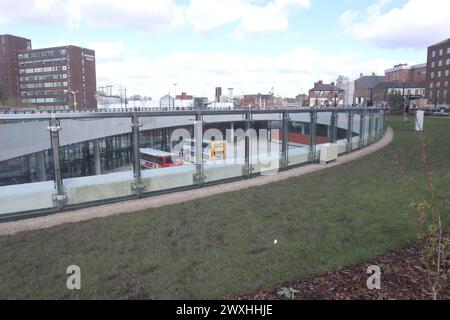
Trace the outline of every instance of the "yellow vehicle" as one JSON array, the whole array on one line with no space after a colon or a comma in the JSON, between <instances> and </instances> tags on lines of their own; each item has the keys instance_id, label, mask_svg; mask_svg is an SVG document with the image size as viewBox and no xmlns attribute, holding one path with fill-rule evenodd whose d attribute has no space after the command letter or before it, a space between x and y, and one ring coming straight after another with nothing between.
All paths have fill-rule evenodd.
<instances>
[{"instance_id":1,"label":"yellow vehicle","mask_svg":"<svg viewBox=\"0 0 450 320\"><path fill-rule=\"evenodd\" d=\"M203 161L207 162L209 161L213 161L226 160L226 141L215 141L203 140L202 147ZM187 139L183 141L183 155L185 160L191 162L195 162L195 140Z\"/></svg>"}]
</instances>

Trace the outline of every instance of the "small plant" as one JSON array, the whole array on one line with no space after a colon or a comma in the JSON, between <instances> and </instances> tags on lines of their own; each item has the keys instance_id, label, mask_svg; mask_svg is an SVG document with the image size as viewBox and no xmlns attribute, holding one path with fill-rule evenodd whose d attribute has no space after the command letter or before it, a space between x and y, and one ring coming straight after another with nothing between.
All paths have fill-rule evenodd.
<instances>
[{"instance_id":1,"label":"small plant","mask_svg":"<svg viewBox=\"0 0 450 320\"><path fill-rule=\"evenodd\" d=\"M290 288L283 287L283 288L278 291L277 294L280 297L284 297L289 299L293 299L295 298L295 294L301 292L299 291L294 289L290 287Z\"/></svg>"},{"instance_id":2,"label":"small plant","mask_svg":"<svg viewBox=\"0 0 450 320\"><path fill-rule=\"evenodd\" d=\"M409 177L409 182L414 198L409 207L413 209L416 214L418 225L418 235L419 239L427 239L421 258L425 266L433 300L437 300L441 287L448 281L450 272L448 262L450 238L444 234L443 217L442 209L447 206L440 204L437 196L435 187L433 183L433 173L428 156L427 143L427 139L423 132L419 132L419 136L421 144L421 148L420 159L424 170L425 178L425 191L422 191L423 188L419 188L418 180L413 177ZM397 159L397 164L399 164L402 174L406 173L404 165L400 164ZM448 195L446 192L443 196L448 200Z\"/></svg>"}]
</instances>

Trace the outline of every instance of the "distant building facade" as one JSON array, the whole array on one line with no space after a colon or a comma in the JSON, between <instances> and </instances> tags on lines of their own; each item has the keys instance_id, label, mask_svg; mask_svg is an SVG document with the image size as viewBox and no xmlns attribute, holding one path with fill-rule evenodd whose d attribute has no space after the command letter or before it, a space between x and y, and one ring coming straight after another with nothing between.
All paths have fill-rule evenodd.
<instances>
[{"instance_id":1,"label":"distant building facade","mask_svg":"<svg viewBox=\"0 0 450 320\"><path fill-rule=\"evenodd\" d=\"M175 105L175 98L169 95L164 95L164 96L160 98L160 108L162 108L173 109Z\"/></svg>"},{"instance_id":2,"label":"distant building facade","mask_svg":"<svg viewBox=\"0 0 450 320\"><path fill-rule=\"evenodd\" d=\"M31 40L11 35L0 35L0 100L5 101L9 99L14 99L18 100L19 95L18 70L18 55L19 50L27 50L31 49Z\"/></svg>"},{"instance_id":3,"label":"distant building facade","mask_svg":"<svg viewBox=\"0 0 450 320\"><path fill-rule=\"evenodd\" d=\"M450 38L440 42L429 47L428 46L427 59L427 68L428 70L426 84L426 97L428 100L429 104L450 105L450 98L449 94L450 88Z\"/></svg>"},{"instance_id":4,"label":"distant building facade","mask_svg":"<svg viewBox=\"0 0 450 320\"><path fill-rule=\"evenodd\" d=\"M74 46L63 46L50 48L32 49L31 40L9 35L0 35L0 89L7 98L12 98L16 100L15 106L20 105L36 109L69 109L77 107L81 109L96 108L97 104L96 95L96 70L95 51Z\"/></svg>"},{"instance_id":5,"label":"distant building facade","mask_svg":"<svg viewBox=\"0 0 450 320\"><path fill-rule=\"evenodd\" d=\"M355 80L355 105L368 105L372 103L374 90L377 85L385 81L385 76L378 76L374 73L369 76L365 76L361 73L359 78Z\"/></svg>"},{"instance_id":6,"label":"distant building facade","mask_svg":"<svg viewBox=\"0 0 450 320\"><path fill-rule=\"evenodd\" d=\"M400 64L396 65L392 68L385 70L385 82L396 82L400 83L404 81L406 82L419 83L426 83L427 64L427 63L410 66L407 64Z\"/></svg>"},{"instance_id":7,"label":"distant building facade","mask_svg":"<svg viewBox=\"0 0 450 320\"><path fill-rule=\"evenodd\" d=\"M295 98L297 105L301 107L308 107L309 105L309 96L306 94L300 94L295 97Z\"/></svg>"},{"instance_id":8,"label":"distant building facade","mask_svg":"<svg viewBox=\"0 0 450 320\"><path fill-rule=\"evenodd\" d=\"M259 93L257 94L252 94L244 95L242 99L240 104L242 109L272 109L275 107L276 103L274 95L272 93L268 94L263 94Z\"/></svg>"},{"instance_id":9,"label":"distant building facade","mask_svg":"<svg viewBox=\"0 0 450 320\"><path fill-rule=\"evenodd\" d=\"M315 86L309 90L309 106L312 107L316 106L317 107L340 106L344 106L344 94L345 94L344 90L337 87L333 81L331 84L324 84L322 80L321 80L313 84Z\"/></svg>"},{"instance_id":10,"label":"distant building facade","mask_svg":"<svg viewBox=\"0 0 450 320\"><path fill-rule=\"evenodd\" d=\"M21 103L39 109L94 109L97 107L96 92L96 70L95 51L74 46L62 46L60 47L47 48L32 50L22 50L18 51L19 85L20 97Z\"/></svg>"},{"instance_id":11,"label":"distant building facade","mask_svg":"<svg viewBox=\"0 0 450 320\"><path fill-rule=\"evenodd\" d=\"M401 95L407 101L419 100L425 97L425 86L423 83L405 82L384 82L380 83L374 88L373 93L374 105L380 105L385 102L388 102L390 95Z\"/></svg>"},{"instance_id":12,"label":"distant building facade","mask_svg":"<svg viewBox=\"0 0 450 320\"><path fill-rule=\"evenodd\" d=\"M221 100L222 92L222 88L220 87L216 87L215 90L215 102L220 102Z\"/></svg>"},{"instance_id":13,"label":"distant building facade","mask_svg":"<svg viewBox=\"0 0 450 320\"><path fill-rule=\"evenodd\" d=\"M340 75L336 81L336 86L341 89L344 90L344 103L343 101L344 106L348 106L353 104L354 102L355 86L355 82L350 80L348 77L343 77L345 76Z\"/></svg>"}]
</instances>

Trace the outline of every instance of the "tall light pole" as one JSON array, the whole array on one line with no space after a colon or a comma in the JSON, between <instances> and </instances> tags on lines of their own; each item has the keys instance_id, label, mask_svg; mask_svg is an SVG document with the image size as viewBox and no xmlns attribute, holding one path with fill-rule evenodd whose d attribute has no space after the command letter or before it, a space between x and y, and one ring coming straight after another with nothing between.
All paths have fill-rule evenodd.
<instances>
[{"instance_id":1,"label":"tall light pole","mask_svg":"<svg viewBox=\"0 0 450 320\"><path fill-rule=\"evenodd\" d=\"M176 83L173 84L174 88L174 102L173 109L175 109L176 95L176 88L178 84Z\"/></svg>"},{"instance_id":2,"label":"tall light pole","mask_svg":"<svg viewBox=\"0 0 450 320\"><path fill-rule=\"evenodd\" d=\"M403 79L402 82L403 82L402 95L402 107L405 108L405 79Z\"/></svg>"}]
</instances>

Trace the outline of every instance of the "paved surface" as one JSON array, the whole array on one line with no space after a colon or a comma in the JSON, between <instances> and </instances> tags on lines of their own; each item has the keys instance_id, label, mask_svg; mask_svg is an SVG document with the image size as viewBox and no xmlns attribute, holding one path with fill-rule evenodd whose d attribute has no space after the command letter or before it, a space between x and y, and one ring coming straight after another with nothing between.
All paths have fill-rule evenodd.
<instances>
[{"instance_id":1,"label":"paved surface","mask_svg":"<svg viewBox=\"0 0 450 320\"><path fill-rule=\"evenodd\" d=\"M275 182L336 166L346 163L365 156L381 149L390 143L393 139L393 131L390 127L383 138L377 142L360 150L339 157L337 161L324 165L316 164L312 164L296 168L281 172L275 175L267 176L259 176L251 179L222 184L213 186L162 195L110 204L102 205L78 210L59 213L47 216L11 222L0 223L0 235L10 235L25 231L49 228L55 226L66 223L74 223L100 217L105 217L125 213L133 212L151 208L156 208L168 205L185 202L192 200L206 197L217 194L250 188Z\"/></svg>"}]
</instances>

